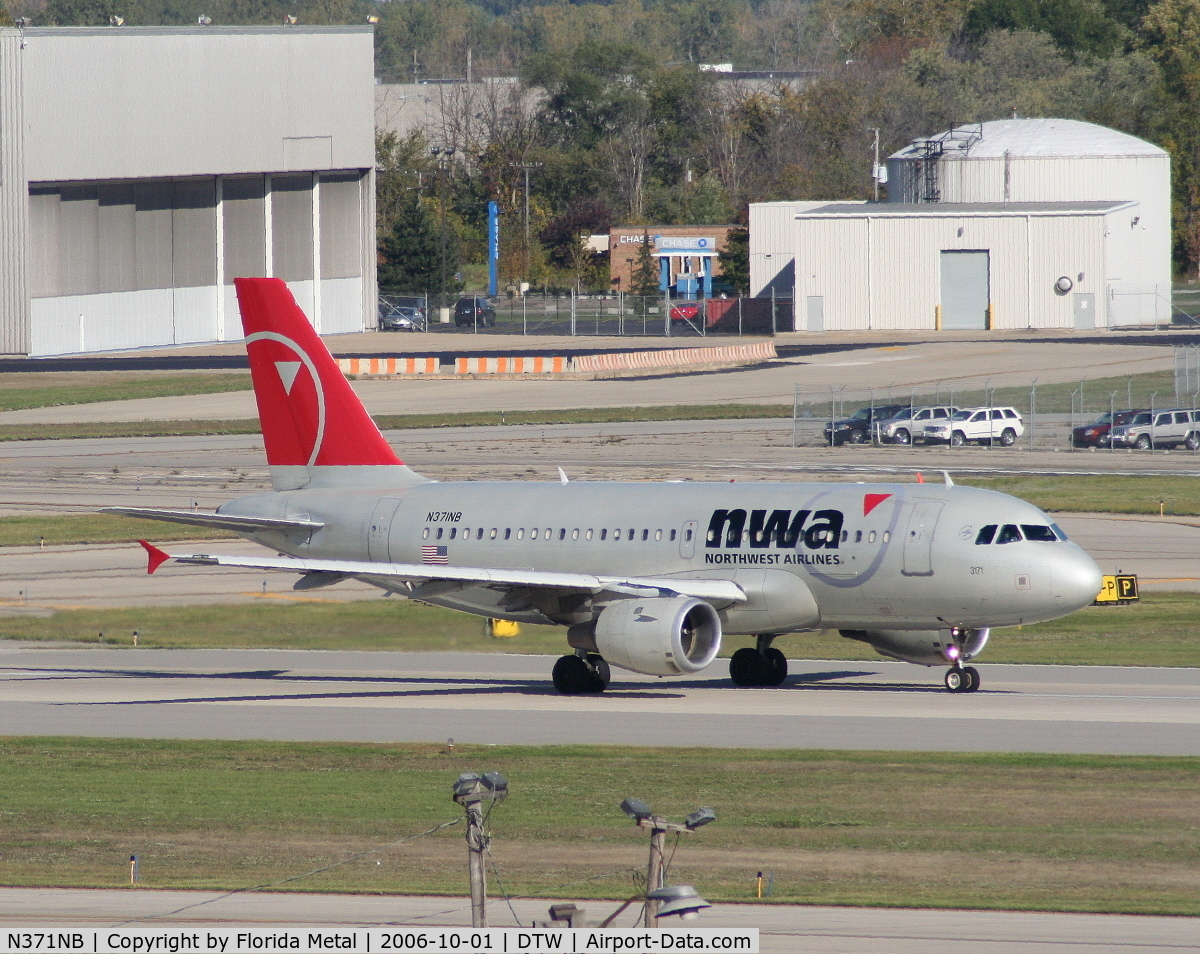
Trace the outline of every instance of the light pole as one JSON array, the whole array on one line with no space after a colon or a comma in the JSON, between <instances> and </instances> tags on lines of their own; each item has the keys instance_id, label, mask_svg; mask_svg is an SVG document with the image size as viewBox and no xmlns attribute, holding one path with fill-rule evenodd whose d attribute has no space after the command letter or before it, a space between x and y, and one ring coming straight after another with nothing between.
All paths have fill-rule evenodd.
<instances>
[{"instance_id":1,"label":"light pole","mask_svg":"<svg viewBox=\"0 0 1200 954\"><path fill-rule=\"evenodd\" d=\"M542 167L542 163L536 162L520 163L520 167L524 173L524 261L525 281L529 280L530 260L530 220L529 207L530 185L529 179L530 171Z\"/></svg>"},{"instance_id":2,"label":"light pole","mask_svg":"<svg viewBox=\"0 0 1200 954\"><path fill-rule=\"evenodd\" d=\"M503 800L508 795L508 782L503 776L495 772L488 772L481 775L474 773L463 773L455 782L453 788L453 800L466 808L468 824L466 838L469 854L469 872L472 908L472 926L476 928L487 928L486 909L486 874L484 855L488 847L489 837L485 832L482 805L485 801L495 803Z\"/></svg>"},{"instance_id":3,"label":"light pole","mask_svg":"<svg viewBox=\"0 0 1200 954\"><path fill-rule=\"evenodd\" d=\"M431 147L431 153L438 165L439 173L440 234L441 254L439 309L446 309L447 263L446 205L445 184L445 175L448 165L452 161L456 151L455 147L435 147Z\"/></svg>"},{"instance_id":4,"label":"light pole","mask_svg":"<svg viewBox=\"0 0 1200 954\"><path fill-rule=\"evenodd\" d=\"M644 927L657 927L661 904L671 904L670 913L679 913L674 902L681 901L686 887L689 897L697 897L695 890L687 886L666 887L664 883L664 863L665 836L668 832L689 833L715 820L717 815L709 808L700 808L688 816L683 824L673 823L654 815L645 803L637 799L627 798L621 804L621 809L641 828L650 829L651 839L647 878L646 901L644 921ZM699 898L700 904L691 906L692 915L700 907L709 906ZM661 914L669 913L664 909Z\"/></svg>"}]
</instances>

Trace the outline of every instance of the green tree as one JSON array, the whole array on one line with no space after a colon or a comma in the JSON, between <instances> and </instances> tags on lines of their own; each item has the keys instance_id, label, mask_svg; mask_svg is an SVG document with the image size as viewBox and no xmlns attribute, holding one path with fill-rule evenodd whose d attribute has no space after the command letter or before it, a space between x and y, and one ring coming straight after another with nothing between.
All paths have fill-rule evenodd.
<instances>
[{"instance_id":1,"label":"green tree","mask_svg":"<svg viewBox=\"0 0 1200 954\"><path fill-rule=\"evenodd\" d=\"M638 250L638 254L632 278L631 289L632 294L640 296L656 296L660 293L659 284L659 271L658 264L651 252L651 244L649 234L645 231Z\"/></svg>"},{"instance_id":2,"label":"green tree","mask_svg":"<svg viewBox=\"0 0 1200 954\"><path fill-rule=\"evenodd\" d=\"M386 293L434 293L440 290L442 273L441 238L439 230L415 189L410 189L398 204L391 230L380 243L378 277L380 289ZM459 269L456 243L447 238L447 290L457 290L452 277Z\"/></svg>"},{"instance_id":3,"label":"green tree","mask_svg":"<svg viewBox=\"0 0 1200 954\"><path fill-rule=\"evenodd\" d=\"M728 231L726 238L726 247L717 255L722 278L734 287L738 294L744 296L749 294L750 279L749 272L749 233L747 229L737 229Z\"/></svg>"}]
</instances>

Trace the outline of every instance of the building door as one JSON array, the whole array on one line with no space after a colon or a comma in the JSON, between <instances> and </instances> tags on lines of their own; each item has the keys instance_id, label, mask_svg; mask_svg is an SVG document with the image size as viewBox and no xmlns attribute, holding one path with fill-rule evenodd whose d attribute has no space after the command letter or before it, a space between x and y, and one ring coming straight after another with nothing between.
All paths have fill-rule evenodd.
<instances>
[{"instance_id":1,"label":"building door","mask_svg":"<svg viewBox=\"0 0 1200 954\"><path fill-rule=\"evenodd\" d=\"M1074 328L1079 330L1096 328L1095 301L1095 293L1074 293L1073 301Z\"/></svg>"},{"instance_id":2,"label":"building door","mask_svg":"<svg viewBox=\"0 0 1200 954\"><path fill-rule=\"evenodd\" d=\"M806 330L810 332L824 332L824 300L823 296L807 296L807 317Z\"/></svg>"},{"instance_id":3,"label":"building door","mask_svg":"<svg viewBox=\"0 0 1200 954\"><path fill-rule=\"evenodd\" d=\"M990 297L989 274L989 252L985 250L955 251L941 251L940 264L941 292L941 329L946 330L984 330L987 326Z\"/></svg>"}]
</instances>

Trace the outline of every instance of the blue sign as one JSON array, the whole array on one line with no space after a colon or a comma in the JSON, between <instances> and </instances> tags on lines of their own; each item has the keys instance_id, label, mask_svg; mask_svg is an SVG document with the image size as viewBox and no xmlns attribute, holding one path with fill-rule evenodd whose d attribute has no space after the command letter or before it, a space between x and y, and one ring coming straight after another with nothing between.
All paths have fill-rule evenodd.
<instances>
[{"instance_id":1,"label":"blue sign","mask_svg":"<svg viewBox=\"0 0 1200 954\"><path fill-rule=\"evenodd\" d=\"M488 240L489 280L488 293L489 297L495 297L498 293L499 226L499 207L495 201L489 201L488 206Z\"/></svg>"}]
</instances>

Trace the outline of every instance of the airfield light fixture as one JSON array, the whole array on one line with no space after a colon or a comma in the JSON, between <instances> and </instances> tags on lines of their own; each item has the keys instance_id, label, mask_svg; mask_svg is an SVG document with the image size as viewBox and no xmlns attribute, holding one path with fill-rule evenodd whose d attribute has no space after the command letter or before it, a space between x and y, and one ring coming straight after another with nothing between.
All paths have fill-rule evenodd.
<instances>
[{"instance_id":1,"label":"airfield light fixture","mask_svg":"<svg viewBox=\"0 0 1200 954\"><path fill-rule=\"evenodd\" d=\"M508 795L508 781L498 772L488 772L481 775L477 773L462 773L453 785L453 800L464 806L485 801L500 802Z\"/></svg>"},{"instance_id":2,"label":"airfield light fixture","mask_svg":"<svg viewBox=\"0 0 1200 954\"><path fill-rule=\"evenodd\" d=\"M632 819L638 820L651 817L652 813L648 805L640 800L632 798L626 798L620 805L623 812Z\"/></svg>"},{"instance_id":3,"label":"airfield light fixture","mask_svg":"<svg viewBox=\"0 0 1200 954\"><path fill-rule=\"evenodd\" d=\"M686 817L684 824L688 830L693 831L711 822L715 821L717 816L711 808L705 807L698 809Z\"/></svg>"}]
</instances>

